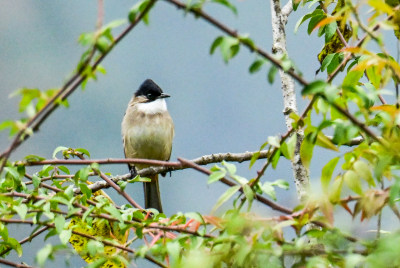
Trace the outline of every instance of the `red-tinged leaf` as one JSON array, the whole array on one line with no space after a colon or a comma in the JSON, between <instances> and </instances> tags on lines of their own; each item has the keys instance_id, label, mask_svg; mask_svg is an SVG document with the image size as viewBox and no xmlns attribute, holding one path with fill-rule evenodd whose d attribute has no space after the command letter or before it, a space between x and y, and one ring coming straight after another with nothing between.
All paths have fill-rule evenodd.
<instances>
[{"instance_id":1,"label":"red-tinged leaf","mask_svg":"<svg viewBox=\"0 0 400 268\"><path fill-rule=\"evenodd\" d=\"M331 202L330 203L328 198L324 198L320 204L320 209L323 214L324 214L325 218L330 225L331 226L333 226L334 221L333 206Z\"/></svg>"},{"instance_id":2,"label":"red-tinged leaf","mask_svg":"<svg viewBox=\"0 0 400 268\"><path fill-rule=\"evenodd\" d=\"M318 23L313 29L312 31L314 31L314 30L324 26L331 23L331 22L335 22L337 19L336 17L332 16L328 17L327 17L323 19L319 22Z\"/></svg>"},{"instance_id":3,"label":"red-tinged leaf","mask_svg":"<svg viewBox=\"0 0 400 268\"><path fill-rule=\"evenodd\" d=\"M348 206L348 203L346 202L342 202L341 205L346 211L350 213L350 215L354 216L353 212L352 211Z\"/></svg>"}]
</instances>

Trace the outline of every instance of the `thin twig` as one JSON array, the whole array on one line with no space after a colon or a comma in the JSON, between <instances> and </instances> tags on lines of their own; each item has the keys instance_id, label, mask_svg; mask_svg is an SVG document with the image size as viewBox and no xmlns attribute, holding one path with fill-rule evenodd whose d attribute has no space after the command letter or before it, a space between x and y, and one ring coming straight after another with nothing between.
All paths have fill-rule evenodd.
<instances>
[{"instance_id":1,"label":"thin twig","mask_svg":"<svg viewBox=\"0 0 400 268\"><path fill-rule=\"evenodd\" d=\"M32 268L34 267L22 264L15 263L4 259L0 259L0 263L6 265L13 267L20 268Z\"/></svg>"},{"instance_id":2,"label":"thin twig","mask_svg":"<svg viewBox=\"0 0 400 268\"><path fill-rule=\"evenodd\" d=\"M40 229L33 233L29 236L19 241L18 243L21 245L27 242L30 242L31 240L45 231L49 229L49 227L47 226L45 226L41 228ZM0 252L0 256L2 256L6 254L13 249L10 247Z\"/></svg>"}]
</instances>

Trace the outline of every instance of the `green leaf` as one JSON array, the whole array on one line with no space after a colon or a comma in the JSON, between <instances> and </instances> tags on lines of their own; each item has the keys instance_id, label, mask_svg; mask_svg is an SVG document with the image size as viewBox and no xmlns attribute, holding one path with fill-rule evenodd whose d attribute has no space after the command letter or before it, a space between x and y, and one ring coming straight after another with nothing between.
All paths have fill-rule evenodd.
<instances>
[{"instance_id":1,"label":"green leaf","mask_svg":"<svg viewBox=\"0 0 400 268\"><path fill-rule=\"evenodd\" d=\"M236 55L239 51L240 46L239 41L238 39L229 36L225 36L225 38L224 36L220 45L219 45L222 56L225 63L226 63Z\"/></svg>"},{"instance_id":2,"label":"green leaf","mask_svg":"<svg viewBox=\"0 0 400 268\"><path fill-rule=\"evenodd\" d=\"M332 159L323 167L321 177L321 184L324 191L325 192L327 192L329 188L330 181L334 170L340 158L338 157L336 157Z\"/></svg>"},{"instance_id":3,"label":"green leaf","mask_svg":"<svg viewBox=\"0 0 400 268\"><path fill-rule=\"evenodd\" d=\"M268 82L271 84L273 84L277 73L278 72L278 68L274 65L272 65L269 70L267 77Z\"/></svg>"},{"instance_id":4,"label":"green leaf","mask_svg":"<svg viewBox=\"0 0 400 268\"><path fill-rule=\"evenodd\" d=\"M70 238L72 234L72 230L62 230L59 235L59 238L62 244L65 245L68 243Z\"/></svg>"},{"instance_id":5,"label":"green leaf","mask_svg":"<svg viewBox=\"0 0 400 268\"><path fill-rule=\"evenodd\" d=\"M123 191L124 191L128 183L127 181L121 181L123 180L117 182L117 183L119 186L122 192Z\"/></svg>"},{"instance_id":6,"label":"green leaf","mask_svg":"<svg viewBox=\"0 0 400 268\"><path fill-rule=\"evenodd\" d=\"M39 250L36 256L36 262L40 265L38 266L44 267L44 265L46 261L49 257L51 254L53 249L51 244L47 244L45 247Z\"/></svg>"},{"instance_id":7,"label":"green leaf","mask_svg":"<svg viewBox=\"0 0 400 268\"><path fill-rule=\"evenodd\" d=\"M76 178L84 182L86 182L88 179L89 174L91 170L89 167L85 167L78 170L79 171L75 174L75 178Z\"/></svg>"},{"instance_id":8,"label":"green leaf","mask_svg":"<svg viewBox=\"0 0 400 268\"><path fill-rule=\"evenodd\" d=\"M108 29L113 29L118 27L126 23L127 23L126 19L117 19L113 21L112 21L104 26L103 25L102 30L103 32L107 30Z\"/></svg>"},{"instance_id":9,"label":"green leaf","mask_svg":"<svg viewBox=\"0 0 400 268\"><path fill-rule=\"evenodd\" d=\"M273 154L271 163L274 170L275 169L276 169L278 163L280 159L281 150L279 149L278 149L275 154Z\"/></svg>"},{"instance_id":10,"label":"green leaf","mask_svg":"<svg viewBox=\"0 0 400 268\"><path fill-rule=\"evenodd\" d=\"M255 152L252 156L250 161L249 168L251 168L255 163L257 159L258 161L259 155L260 157L260 152Z\"/></svg>"},{"instance_id":11,"label":"green leaf","mask_svg":"<svg viewBox=\"0 0 400 268\"><path fill-rule=\"evenodd\" d=\"M58 146L53 152L52 157L55 158L56 158L56 154L59 152L61 152L69 149L68 147L62 146Z\"/></svg>"},{"instance_id":12,"label":"green leaf","mask_svg":"<svg viewBox=\"0 0 400 268\"><path fill-rule=\"evenodd\" d=\"M117 219L122 223L123 221L123 219L119 210L113 206L109 205L104 208L108 213L110 213L111 216Z\"/></svg>"},{"instance_id":13,"label":"green leaf","mask_svg":"<svg viewBox=\"0 0 400 268\"><path fill-rule=\"evenodd\" d=\"M329 190L329 198L332 203L336 203L340 201L340 196L342 188L343 181L343 177L342 176L338 176L333 182L333 183Z\"/></svg>"},{"instance_id":14,"label":"green leaf","mask_svg":"<svg viewBox=\"0 0 400 268\"><path fill-rule=\"evenodd\" d=\"M230 175L234 175L236 173L236 169L237 170L235 165L227 162L223 160L222 163L222 164L226 169L228 171Z\"/></svg>"},{"instance_id":15,"label":"green leaf","mask_svg":"<svg viewBox=\"0 0 400 268\"><path fill-rule=\"evenodd\" d=\"M332 141L321 132L318 132L317 139L316 143L317 145L322 147L328 149L338 152L339 151L337 147L332 143Z\"/></svg>"},{"instance_id":16,"label":"green leaf","mask_svg":"<svg viewBox=\"0 0 400 268\"><path fill-rule=\"evenodd\" d=\"M22 220L25 220L26 215L28 210L27 206L23 203L19 204L21 205L15 206L13 208L17 213Z\"/></svg>"},{"instance_id":17,"label":"green leaf","mask_svg":"<svg viewBox=\"0 0 400 268\"><path fill-rule=\"evenodd\" d=\"M233 5L227 0L211 0L211 2L217 3L222 5L228 8L236 15L238 15L238 13L236 7Z\"/></svg>"},{"instance_id":18,"label":"green leaf","mask_svg":"<svg viewBox=\"0 0 400 268\"><path fill-rule=\"evenodd\" d=\"M201 214L197 212L188 212L184 214L186 218L187 217L193 219L201 223L201 224L205 224L205 222Z\"/></svg>"},{"instance_id":19,"label":"green leaf","mask_svg":"<svg viewBox=\"0 0 400 268\"><path fill-rule=\"evenodd\" d=\"M364 194L363 193L361 185L360 178L358 177L356 172L352 170L348 170L344 175L344 180L348 187L354 192L360 195Z\"/></svg>"},{"instance_id":20,"label":"green leaf","mask_svg":"<svg viewBox=\"0 0 400 268\"><path fill-rule=\"evenodd\" d=\"M244 184L243 186L243 190L246 197L246 198L249 202L250 204L253 201L254 197L254 193L250 186L248 184Z\"/></svg>"},{"instance_id":21,"label":"green leaf","mask_svg":"<svg viewBox=\"0 0 400 268\"><path fill-rule=\"evenodd\" d=\"M302 143L300 149L300 157L303 165L308 169L312 158L314 146L314 142L313 144L308 138L305 138Z\"/></svg>"},{"instance_id":22,"label":"green leaf","mask_svg":"<svg viewBox=\"0 0 400 268\"><path fill-rule=\"evenodd\" d=\"M212 211L212 213L217 209L224 203L230 199L236 192L238 192L241 187L240 185L230 187L223 195L221 195L216 204L213 208Z\"/></svg>"},{"instance_id":23,"label":"green leaf","mask_svg":"<svg viewBox=\"0 0 400 268\"><path fill-rule=\"evenodd\" d=\"M328 43L333 36L336 32L337 26L337 22L335 21L325 26L325 43Z\"/></svg>"},{"instance_id":24,"label":"green leaf","mask_svg":"<svg viewBox=\"0 0 400 268\"><path fill-rule=\"evenodd\" d=\"M9 237L6 242L8 246L9 246L14 250L16 251L19 257L21 257L23 253L23 250L21 245L15 238Z\"/></svg>"},{"instance_id":25,"label":"green leaf","mask_svg":"<svg viewBox=\"0 0 400 268\"><path fill-rule=\"evenodd\" d=\"M33 185L35 189L38 189L41 181L41 178L39 177L35 174L33 174L32 179Z\"/></svg>"},{"instance_id":26,"label":"green leaf","mask_svg":"<svg viewBox=\"0 0 400 268\"><path fill-rule=\"evenodd\" d=\"M243 186L244 185L248 183L248 180L245 178L238 175L234 175L236 174L230 176L232 177L232 178L241 185Z\"/></svg>"},{"instance_id":27,"label":"green leaf","mask_svg":"<svg viewBox=\"0 0 400 268\"><path fill-rule=\"evenodd\" d=\"M169 258L170 258L173 260L179 260L181 256L183 249L179 242L180 241L172 241L166 244L166 249L168 253Z\"/></svg>"},{"instance_id":28,"label":"green leaf","mask_svg":"<svg viewBox=\"0 0 400 268\"><path fill-rule=\"evenodd\" d=\"M277 136L269 136L268 139L267 138L269 144L277 148L281 147L280 146L280 138Z\"/></svg>"},{"instance_id":29,"label":"green leaf","mask_svg":"<svg viewBox=\"0 0 400 268\"><path fill-rule=\"evenodd\" d=\"M127 181L128 183L139 182L151 182L151 179L146 177L142 177L138 175L136 177L132 179Z\"/></svg>"},{"instance_id":30,"label":"green leaf","mask_svg":"<svg viewBox=\"0 0 400 268\"><path fill-rule=\"evenodd\" d=\"M65 219L64 216L59 214L60 215L58 215L54 218L54 222L57 233L61 233L61 232L64 228L65 223Z\"/></svg>"},{"instance_id":31,"label":"green leaf","mask_svg":"<svg viewBox=\"0 0 400 268\"><path fill-rule=\"evenodd\" d=\"M262 66L266 63L266 61L261 59L257 59L250 65L249 70L249 72L252 74L260 70Z\"/></svg>"},{"instance_id":32,"label":"green leaf","mask_svg":"<svg viewBox=\"0 0 400 268\"><path fill-rule=\"evenodd\" d=\"M16 127L16 122L15 122L11 120L7 120L0 123L0 131L4 130L8 128L10 129L10 133L9 135L11 136L17 132L18 130L17 125Z\"/></svg>"},{"instance_id":33,"label":"green leaf","mask_svg":"<svg viewBox=\"0 0 400 268\"><path fill-rule=\"evenodd\" d=\"M318 16L324 15L324 12L320 9L317 8L311 13L305 15L299 19L295 26L294 32L298 32L297 31L299 27L299 26L307 20L313 17Z\"/></svg>"},{"instance_id":34,"label":"green leaf","mask_svg":"<svg viewBox=\"0 0 400 268\"><path fill-rule=\"evenodd\" d=\"M149 0L145 0L137 2L134 6L133 6L129 12L128 17L130 23L134 23L136 19L140 12L142 12L146 7L149 3ZM145 24L148 24L148 18L143 18Z\"/></svg>"},{"instance_id":35,"label":"green leaf","mask_svg":"<svg viewBox=\"0 0 400 268\"><path fill-rule=\"evenodd\" d=\"M17 181L20 181L21 180L20 175L17 169L17 167L4 167L4 171L6 171L6 174L11 176L11 177Z\"/></svg>"},{"instance_id":36,"label":"green leaf","mask_svg":"<svg viewBox=\"0 0 400 268\"><path fill-rule=\"evenodd\" d=\"M312 82L306 86L304 88L302 91L302 95L305 96L310 95L323 94L328 85L325 81L319 80Z\"/></svg>"},{"instance_id":37,"label":"green leaf","mask_svg":"<svg viewBox=\"0 0 400 268\"><path fill-rule=\"evenodd\" d=\"M340 53L336 53L332 54L334 55L332 59L328 65L327 63L327 70L328 74L330 74L337 69L343 60L344 56L345 55L341 52Z\"/></svg>"},{"instance_id":38,"label":"green leaf","mask_svg":"<svg viewBox=\"0 0 400 268\"><path fill-rule=\"evenodd\" d=\"M57 168L66 174L68 174L69 176L70 172L69 169L65 166L57 166Z\"/></svg>"},{"instance_id":39,"label":"green leaf","mask_svg":"<svg viewBox=\"0 0 400 268\"><path fill-rule=\"evenodd\" d=\"M248 46L250 50L255 50L256 48L256 46L253 40L247 35L243 35L239 36L239 39L240 43L241 43Z\"/></svg>"},{"instance_id":40,"label":"green leaf","mask_svg":"<svg viewBox=\"0 0 400 268\"><path fill-rule=\"evenodd\" d=\"M366 73L369 80L376 89L380 88L382 77L380 73L376 67L377 66L368 66L367 70L366 68Z\"/></svg>"},{"instance_id":41,"label":"green leaf","mask_svg":"<svg viewBox=\"0 0 400 268\"><path fill-rule=\"evenodd\" d=\"M376 187L375 181L374 180L372 176L372 173L370 169L370 166L366 163L364 161L358 160L353 164L353 168L356 173L368 183L368 185L375 187Z\"/></svg>"},{"instance_id":42,"label":"green leaf","mask_svg":"<svg viewBox=\"0 0 400 268\"><path fill-rule=\"evenodd\" d=\"M289 183L286 181L282 179L279 179L271 183L272 186L276 186L283 189L288 190L289 188Z\"/></svg>"},{"instance_id":43,"label":"green leaf","mask_svg":"<svg viewBox=\"0 0 400 268\"><path fill-rule=\"evenodd\" d=\"M89 199L92 195L92 191L88 186L86 183L79 183L79 187L82 193L83 194Z\"/></svg>"},{"instance_id":44,"label":"green leaf","mask_svg":"<svg viewBox=\"0 0 400 268\"><path fill-rule=\"evenodd\" d=\"M220 46L223 40L223 36L220 36L216 38L212 44L210 48L210 54L212 55L214 52L216 48Z\"/></svg>"},{"instance_id":45,"label":"green leaf","mask_svg":"<svg viewBox=\"0 0 400 268\"><path fill-rule=\"evenodd\" d=\"M364 73L363 71L353 70L349 72L348 72L346 76L343 81L342 86L343 87L351 87L356 86L363 75Z\"/></svg>"},{"instance_id":46,"label":"green leaf","mask_svg":"<svg viewBox=\"0 0 400 268\"><path fill-rule=\"evenodd\" d=\"M321 65L321 71L324 71L330 64L334 58L336 54L337 53L331 53L327 55L324 59Z\"/></svg>"},{"instance_id":47,"label":"green leaf","mask_svg":"<svg viewBox=\"0 0 400 268\"><path fill-rule=\"evenodd\" d=\"M226 175L226 170L219 170L221 171L216 171L210 174L209 177L209 178L207 183L210 184L214 182L218 181Z\"/></svg>"},{"instance_id":48,"label":"green leaf","mask_svg":"<svg viewBox=\"0 0 400 268\"><path fill-rule=\"evenodd\" d=\"M319 22L325 18L326 18L326 16L323 12L322 14L316 14L311 18L308 26L307 33L310 35Z\"/></svg>"},{"instance_id":49,"label":"green leaf","mask_svg":"<svg viewBox=\"0 0 400 268\"><path fill-rule=\"evenodd\" d=\"M280 148L282 153L287 159L291 160L293 159L296 146L297 140L297 136L298 135L294 134L289 137L288 141L281 144L281 148Z\"/></svg>"},{"instance_id":50,"label":"green leaf","mask_svg":"<svg viewBox=\"0 0 400 268\"><path fill-rule=\"evenodd\" d=\"M272 198L272 199L276 201L276 194L275 189L271 184L270 182L266 182L261 186L261 190L266 194Z\"/></svg>"},{"instance_id":51,"label":"green leaf","mask_svg":"<svg viewBox=\"0 0 400 268\"><path fill-rule=\"evenodd\" d=\"M83 148L78 148L74 150L84 155L87 155L90 159L90 155L89 151Z\"/></svg>"}]
</instances>

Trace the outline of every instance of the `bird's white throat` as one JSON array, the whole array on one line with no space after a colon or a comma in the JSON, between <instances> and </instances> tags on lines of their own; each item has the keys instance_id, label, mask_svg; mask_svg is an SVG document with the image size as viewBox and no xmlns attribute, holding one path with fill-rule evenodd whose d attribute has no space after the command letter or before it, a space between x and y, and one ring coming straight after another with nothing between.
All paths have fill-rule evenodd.
<instances>
[{"instance_id":1,"label":"bird's white throat","mask_svg":"<svg viewBox=\"0 0 400 268\"><path fill-rule=\"evenodd\" d=\"M151 114L162 113L167 111L167 107L166 103L164 99L156 99L155 101L144 103L138 103L137 106L138 111L139 111L143 112L147 114Z\"/></svg>"}]
</instances>

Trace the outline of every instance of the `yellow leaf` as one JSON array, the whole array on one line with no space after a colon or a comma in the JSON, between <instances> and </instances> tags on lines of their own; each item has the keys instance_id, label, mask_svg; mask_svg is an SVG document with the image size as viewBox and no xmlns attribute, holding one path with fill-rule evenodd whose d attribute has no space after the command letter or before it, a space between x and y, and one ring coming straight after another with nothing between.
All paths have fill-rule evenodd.
<instances>
[{"instance_id":1,"label":"yellow leaf","mask_svg":"<svg viewBox=\"0 0 400 268\"><path fill-rule=\"evenodd\" d=\"M389 14L387 15L392 15L394 11L393 10L390 6L385 3L385 1L381 0L369 0L368 3L369 5L373 7L377 10L382 11L384 13Z\"/></svg>"},{"instance_id":2,"label":"yellow leaf","mask_svg":"<svg viewBox=\"0 0 400 268\"><path fill-rule=\"evenodd\" d=\"M330 139L325 136L322 132L319 132L317 137L317 141L316 143L317 145L322 147L328 149L335 151L339 151L337 147L332 143Z\"/></svg>"}]
</instances>

